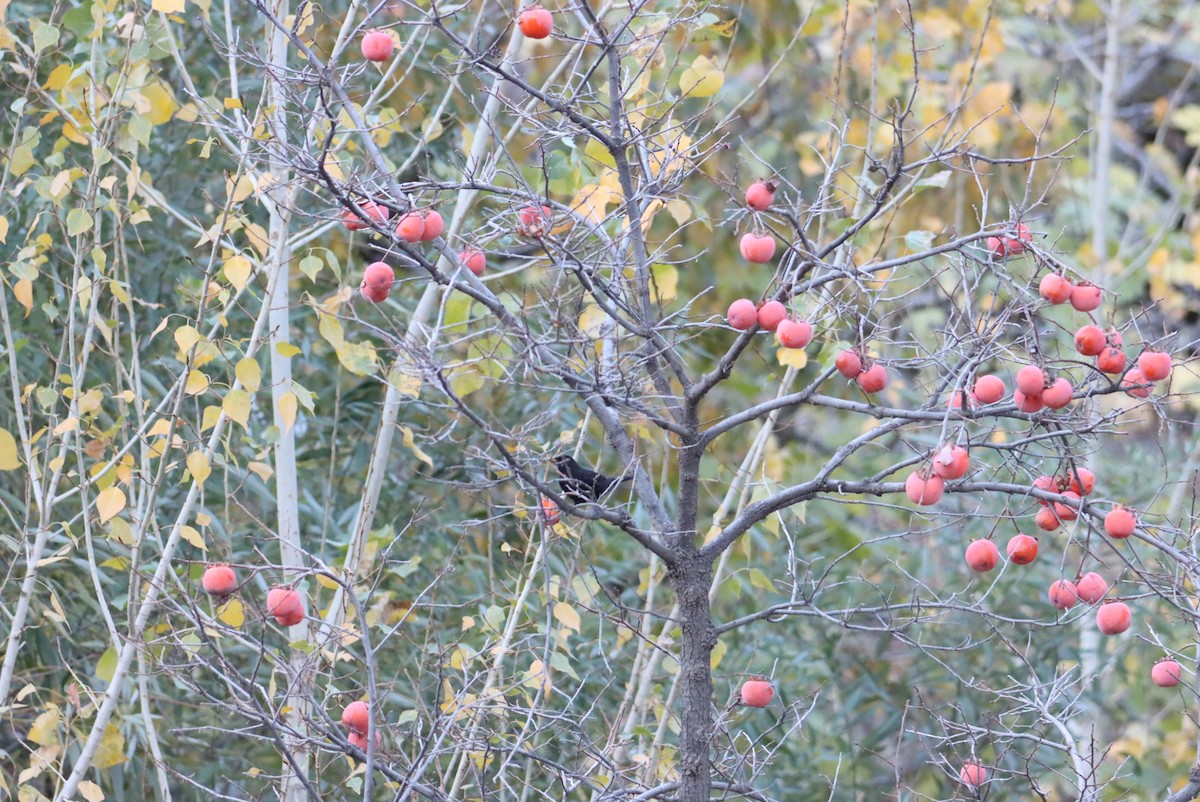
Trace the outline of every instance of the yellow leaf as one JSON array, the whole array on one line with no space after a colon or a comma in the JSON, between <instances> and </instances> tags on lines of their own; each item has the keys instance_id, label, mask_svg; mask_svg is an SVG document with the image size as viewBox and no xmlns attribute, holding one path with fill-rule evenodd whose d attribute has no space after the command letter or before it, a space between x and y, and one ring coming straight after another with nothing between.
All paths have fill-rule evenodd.
<instances>
[{"instance_id":1,"label":"yellow leaf","mask_svg":"<svg viewBox=\"0 0 1200 802\"><path fill-rule=\"evenodd\" d=\"M340 321L333 315L319 312L319 321L318 330L322 337L332 346L336 349L340 347L345 341L343 328Z\"/></svg>"},{"instance_id":2,"label":"yellow leaf","mask_svg":"<svg viewBox=\"0 0 1200 802\"><path fill-rule=\"evenodd\" d=\"M185 525L180 526L180 534L183 540L202 551L206 551L206 544L200 532L191 526Z\"/></svg>"},{"instance_id":3,"label":"yellow leaf","mask_svg":"<svg viewBox=\"0 0 1200 802\"><path fill-rule=\"evenodd\" d=\"M387 379L388 383L396 388L401 394L415 399L419 398L422 381L420 376L406 371L402 368L395 368L388 375Z\"/></svg>"},{"instance_id":4,"label":"yellow leaf","mask_svg":"<svg viewBox=\"0 0 1200 802\"><path fill-rule=\"evenodd\" d=\"M715 670L719 665L727 651L728 647L724 641L718 640L710 654L710 669Z\"/></svg>"},{"instance_id":5,"label":"yellow leaf","mask_svg":"<svg viewBox=\"0 0 1200 802\"><path fill-rule=\"evenodd\" d=\"M202 485L211 474L211 469L209 461L206 455L201 451L193 451L186 459L186 465L194 480L198 483Z\"/></svg>"},{"instance_id":6,"label":"yellow leaf","mask_svg":"<svg viewBox=\"0 0 1200 802\"><path fill-rule=\"evenodd\" d=\"M28 279L20 279L15 283L13 288L14 294L18 301L26 309L25 316L26 318L32 310L33 304L32 282Z\"/></svg>"},{"instance_id":7,"label":"yellow leaf","mask_svg":"<svg viewBox=\"0 0 1200 802\"><path fill-rule=\"evenodd\" d=\"M290 431L294 425L297 417L298 405L298 399L294 392L289 391L280 396L278 403L278 409L280 418L283 423L284 432Z\"/></svg>"},{"instance_id":8,"label":"yellow leaf","mask_svg":"<svg viewBox=\"0 0 1200 802\"><path fill-rule=\"evenodd\" d=\"M652 287L655 301L660 303L672 300L676 297L678 280L678 272L676 266L663 264L654 264L652 268Z\"/></svg>"},{"instance_id":9,"label":"yellow leaf","mask_svg":"<svg viewBox=\"0 0 1200 802\"><path fill-rule=\"evenodd\" d=\"M579 614L570 604L561 601L554 605L553 612L554 618L565 627L573 630L578 633L580 631L581 621Z\"/></svg>"},{"instance_id":10,"label":"yellow leaf","mask_svg":"<svg viewBox=\"0 0 1200 802\"><path fill-rule=\"evenodd\" d=\"M248 428L248 422L251 404L251 397L245 390L235 389L230 391L225 397L222 404L222 409L229 418L241 424L244 428Z\"/></svg>"},{"instance_id":11,"label":"yellow leaf","mask_svg":"<svg viewBox=\"0 0 1200 802\"><path fill-rule=\"evenodd\" d=\"M57 728L60 718L59 708L51 707L36 718L28 733L28 739L41 746L59 743Z\"/></svg>"},{"instance_id":12,"label":"yellow leaf","mask_svg":"<svg viewBox=\"0 0 1200 802\"><path fill-rule=\"evenodd\" d=\"M691 219L692 211L690 204L684 199L677 198L667 203L667 208L675 222L679 225L683 225Z\"/></svg>"},{"instance_id":13,"label":"yellow leaf","mask_svg":"<svg viewBox=\"0 0 1200 802\"><path fill-rule=\"evenodd\" d=\"M9 231L9 223L5 215L0 215L0 243L6 243L8 231Z\"/></svg>"},{"instance_id":14,"label":"yellow leaf","mask_svg":"<svg viewBox=\"0 0 1200 802\"><path fill-rule=\"evenodd\" d=\"M952 40L960 34L963 28L962 24L949 13L941 9L932 9L915 15L915 19L923 33L935 41L945 41Z\"/></svg>"},{"instance_id":15,"label":"yellow leaf","mask_svg":"<svg viewBox=\"0 0 1200 802\"><path fill-rule=\"evenodd\" d=\"M245 608L241 601L237 599L231 599L221 606L218 613L218 620L235 629L241 628L245 621Z\"/></svg>"},{"instance_id":16,"label":"yellow leaf","mask_svg":"<svg viewBox=\"0 0 1200 802\"><path fill-rule=\"evenodd\" d=\"M125 743L124 737L116 724L110 723L106 728L93 759L92 766L98 770L103 770L119 764L125 761L124 753Z\"/></svg>"},{"instance_id":17,"label":"yellow leaf","mask_svg":"<svg viewBox=\"0 0 1200 802\"><path fill-rule=\"evenodd\" d=\"M224 99L224 107L226 110L239 109L244 109L242 102L239 98L232 98L228 97Z\"/></svg>"},{"instance_id":18,"label":"yellow leaf","mask_svg":"<svg viewBox=\"0 0 1200 802\"><path fill-rule=\"evenodd\" d=\"M185 386L185 393L190 396L202 393L208 388L210 382L206 374L198 370L190 370Z\"/></svg>"},{"instance_id":19,"label":"yellow leaf","mask_svg":"<svg viewBox=\"0 0 1200 802\"><path fill-rule=\"evenodd\" d=\"M0 428L0 470L10 471L18 469L21 464L15 439L13 435L5 429Z\"/></svg>"},{"instance_id":20,"label":"yellow leaf","mask_svg":"<svg viewBox=\"0 0 1200 802\"><path fill-rule=\"evenodd\" d=\"M400 428L402 432L404 445L410 449L419 460L427 464L431 468L435 467L430 457L417 446L416 446L413 433L409 427L401 426Z\"/></svg>"},{"instance_id":21,"label":"yellow leaf","mask_svg":"<svg viewBox=\"0 0 1200 802\"><path fill-rule=\"evenodd\" d=\"M118 518L114 518L109 525L109 531L108 538L114 540L122 545L131 546L136 543L136 536L129 524L124 519Z\"/></svg>"},{"instance_id":22,"label":"yellow leaf","mask_svg":"<svg viewBox=\"0 0 1200 802\"><path fill-rule=\"evenodd\" d=\"M152 124L156 126L169 122L178 108L178 104L169 89L161 83L154 83L146 86L142 89L142 94L150 104L150 110L147 116ZM178 2L181 10L185 0L170 0L174 2Z\"/></svg>"},{"instance_id":23,"label":"yellow leaf","mask_svg":"<svg viewBox=\"0 0 1200 802\"><path fill-rule=\"evenodd\" d=\"M235 288L239 292L243 290L247 283L252 271L252 265L248 259L240 255L235 255L226 261L224 265L224 270L225 276Z\"/></svg>"},{"instance_id":24,"label":"yellow leaf","mask_svg":"<svg viewBox=\"0 0 1200 802\"><path fill-rule=\"evenodd\" d=\"M620 203L622 196L618 189L604 185L588 184L578 190L571 202L571 207L574 212L594 224L599 224L605 219L609 205Z\"/></svg>"},{"instance_id":25,"label":"yellow leaf","mask_svg":"<svg viewBox=\"0 0 1200 802\"><path fill-rule=\"evenodd\" d=\"M581 332L594 339L598 339L603 335L605 327L612 322L610 316L602 309L595 305L589 305L579 317L578 326Z\"/></svg>"},{"instance_id":26,"label":"yellow leaf","mask_svg":"<svg viewBox=\"0 0 1200 802\"><path fill-rule=\"evenodd\" d=\"M614 158L608 148L598 140L589 138L584 149L584 155L585 155L610 168L615 169L616 163Z\"/></svg>"},{"instance_id":27,"label":"yellow leaf","mask_svg":"<svg viewBox=\"0 0 1200 802\"><path fill-rule=\"evenodd\" d=\"M185 360L192 346L204 339L197 330L188 324L175 330L174 335L174 339L181 353L180 357L181 361Z\"/></svg>"},{"instance_id":28,"label":"yellow leaf","mask_svg":"<svg viewBox=\"0 0 1200 802\"><path fill-rule=\"evenodd\" d=\"M301 349L289 343L281 342L276 344L275 348L276 352L285 358L290 358L301 353Z\"/></svg>"},{"instance_id":29,"label":"yellow leaf","mask_svg":"<svg viewBox=\"0 0 1200 802\"><path fill-rule=\"evenodd\" d=\"M221 409L214 405L209 405L204 407L202 415L201 431L206 431L214 427L219 419L221 413Z\"/></svg>"},{"instance_id":30,"label":"yellow leaf","mask_svg":"<svg viewBox=\"0 0 1200 802\"><path fill-rule=\"evenodd\" d=\"M152 0L152 6L153 10L164 13L179 13L184 11L186 6L186 0Z\"/></svg>"},{"instance_id":31,"label":"yellow leaf","mask_svg":"<svg viewBox=\"0 0 1200 802\"><path fill-rule=\"evenodd\" d=\"M259 389L261 381L261 368L256 360L249 358L244 358L237 363L235 370L235 375L248 392L253 393Z\"/></svg>"},{"instance_id":32,"label":"yellow leaf","mask_svg":"<svg viewBox=\"0 0 1200 802\"><path fill-rule=\"evenodd\" d=\"M264 482L268 481L273 474L273 468L269 465L265 463L256 461L250 461L246 468L261 478Z\"/></svg>"},{"instance_id":33,"label":"yellow leaf","mask_svg":"<svg viewBox=\"0 0 1200 802\"><path fill-rule=\"evenodd\" d=\"M681 94L694 97L708 97L714 95L722 88L724 80L724 73L713 59L705 56L698 56L688 68L680 75L679 86Z\"/></svg>"},{"instance_id":34,"label":"yellow leaf","mask_svg":"<svg viewBox=\"0 0 1200 802\"><path fill-rule=\"evenodd\" d=\"M78 793L88 802L103 802L105 795L100 787L96 783L86 780L81 780L77 786Z\"/></svg>"},{"instance_id":35,"label":"yellow leaf","mask_svg":"<svg viewBox=\"0 0 1200 802\"><path fill-rule=\"evenodd\" d=\"M126 504L126 496L120 488L113 486L102 491L97 495L95 504L102 524L107 522L123 510Z\"/></svg>"},{"instance_id":36,"label":"yellow leaf","mask_svg":"<svg viewBox=\"0 0 1200 802\"><path fill-rule=\"evenodd\" d=\"M808 357L804 349L780 348L777 353L778 363L783 366L794 368L798 370L802 369L807 365Z\"/></svg>"}]
</instances>

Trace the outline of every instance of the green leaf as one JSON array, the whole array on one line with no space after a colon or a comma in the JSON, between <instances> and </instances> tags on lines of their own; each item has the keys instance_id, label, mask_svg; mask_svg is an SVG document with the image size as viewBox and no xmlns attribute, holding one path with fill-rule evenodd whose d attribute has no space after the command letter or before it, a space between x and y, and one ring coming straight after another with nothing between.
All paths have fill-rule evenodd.
<instances>
[{"instance_id":1,"label":"green leaf","mask_svg":"<svg viewBox=\"0 0 1200 802\"><path fill-rule=\"evenodd\" d=\"M760 569L754 568L750 568L749 573L750 581L752 586L761 590L770 591L776 590L769 576L768 578Z\"/></svg>"},{"instance_id":2,"label":"green leaf","mask_svg":"<svg viewBox=\"0 0 1200 802\"><path fill-rule=\"evenodd\" d=\"M339 361L346 370L356 375L364 376L373 374L377 367L377 356L374 346L368 342L361 343L343 342L336 350Z\"/></svg>"},{"instance_id":3,"label":"green leaf","mask_svg":"<svg viewBox=\"0 0 1200 802\"><path fill-rule=\"evenodd\" d=\"M118 661L118 655L114 647L109 646L102 655L97 664L94 673L97 678L105 682L110 682L113 678Z\"/></svg>"},{"instance_id":4,"label":"green leaf","mask_svg":"<svg viewBox=\"0 0 1200 802\"><path fill-rule=\"evenodd\" d=\"M579 677L572 667L569 658L561 652L556 651L551 655L550 664L554 669L564 672L574 679L578 681Z\"/></svg>"},{"instance_id":5,"label":"green leaf","mask_svg":"<svg viewBox=\"0 0 1200 802\"><path fill-rule=\"evenodd\" d=\"M914 194L925 188L945 188L952 174L951 170L943 170L931 176L918 180L914 186Z\"/></svg>"},{"instance_id":6,"label":"green leaf","mask_svg":"<svg viewBox=\"0 0 1200 802\"><path fill-rule=\"evenodd\" d=\"M324 267L324 261L318 257L313 255L309 255L301 260L298 266L301 272L305 274L311 281L315 282L317 276Z\"/></svg>"},{"instance_id":7,"label":"green leaf","mask_svg":"<svg viewBox=\"0 0 1200 802\"><path fill-rule=\"evenodd\" d=\"M905 245L908 250L912 252L918 252L927 250L932 246L935 236L933 232L922 230L914 230L908 232L905 236Z\"/></svg>"},{"instance_id":8,"label":"green leaf","mask_svg":"<svg viewBox=\"0 0 1200 802\"><path fill-rule=\"evenodd\" d=\"M69 211L67 215L67 220L68 234L72 236L80 235L90 231L93 225L93 221L92 217L86 210L75 208Z\"/></svg>"},{"instance_id":9,"label":"green leaf","mask_svg":"<svg viewBox=\"0 0 1200 802\"><path fill-rule=\"evenodd\" d=\"M128 125L129 134L139 143L144 147L148 147L150 138L153 128L152 123L148 117L144 115L140 115L131 119Z\"/></svg>"},{"instance_id":10,"label":"green leaf","mask_svg":"<svg viewBox=\"0 0 1200 802\"><path fill-rule=\"evenodd\" d=\"M35 55L48 48L57 44L60 36L60 32L58 28L52 25L49 25L35 18L29 20L31 30L33 34L33 50Z\"/></svg>"}]
</instances>

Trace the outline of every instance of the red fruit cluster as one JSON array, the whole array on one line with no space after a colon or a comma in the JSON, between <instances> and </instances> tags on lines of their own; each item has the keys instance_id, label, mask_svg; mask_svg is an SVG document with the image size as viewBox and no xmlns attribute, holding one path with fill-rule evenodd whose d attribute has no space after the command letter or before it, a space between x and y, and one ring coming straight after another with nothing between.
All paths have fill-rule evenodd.
<instances>
[{"instance_id":1,"label":"red fruit cluster","mask_svg":"<svg viewBox=\"0 0 1200 802\"><path fill-rule=\"evenodd\" d=\"M341 719L342 723L349 731L347 738L350 744L365 751L368 744L367 734L369 730L371 717L368 705L364 702L359 700L350 703L344 708ZM377 748L381 742L381 733L377 730L375 734L375 744Z\"/></svg>"},{"instance_id":2,"label":"red fruit cluster","mask_svg":"<svg viewBox=\"0 0 1200 802\"><path fill-rule=\"evenodd\" d=\"M1049 273L1041 279L1039 286L1039 294L1051 304L1061 304L1069 301L1077 311L1090 312L1098 308L1102 301L1102 288L1085 281L1074 284L1064 277L1053 273Z\"/></svg>"},{"instance_id":3,"label":"red fruit cluster","mask_svg":"<svg viewBox=\"0 0 1200 802\"><path fill-rule=\"evenodd\" d=\"M1032 238L1030 230L1024 224L1018 223L1014 228L1017 237L988 237L986 241L987 248L995 259L1001 259L1022 254L1027 250Z\"/></svg>"},{"instance_id":4,"label":"red fruit cluster","mask_svg":"<svg viewBox=\"0 0 1200 802\"><path fill-rule=\"evenodd\" d=\"M276 619L277 623L282 626L293 626L300 623L305 618L305 607L299 592L292 588L286 587L274 587L269 590L267 598L267 612Z\"/></svg>"},{"instance_id":5,"label":"red fruit cluster","mask_svg":"<svg viewBox=\"0 0 1200 802\"><path fill-rule=\"evenodd\" d=\"M1056 501L1052 503L1043 499L1036 499L1042 507L1035 516L1035 524L1044 531L1055 531L1064 522L1077 519L1083 496L1089 495L1095 487L1095 475L1088 469L1081 467L1074 467L1064 476L1039 476L1032 484L1033 489L1060 494L1066 498L1066 503Z\"/></svg>"},{"instance_id":6,"label":"red fruit cluster","mask_svg":"<svg viewBox=\"0 0 1200 802\"><path fill-rule=\"evenodd\" d=\"M364 221L354 209L350 208L342 210L341 215L342 226L346 229L352 231L362 230L369 227L370 222L382 224L387 222L389 218L389 211L387 207L371 201L357 203L367 221Z\"/></svg>"},{"instance_id":7,"label":"red fruit cluster","mask_svg":"<svg viewBox=\"0 0 1200 802\"><path fill-rule=\"evenodd\" d=\"M375 303L380 303L387 298L395 279L394 272L390 266L383 262L375 262L368 266L364 272L363 278L359 288L363 296Z\"/></svg>"},{"instance_id":8,"label":"red fruit cluster","mask_svg":"<svg viewBox=\"0 0 1200 802\"><path fill-rule=\"evenodd\" d=\"M292 626L301 622L305 616L305 607L301 595L294 588L278 586L268 590L267 601L267 614L275 618L281 626ZM238 582L234 569L229 564L211 564L205 568L201 580L201 586L205 593L218 598L223 598L231 595L237 590Z\"/></svg>"},{"instance_id":9,"label":"red fruit cluster","mask_svg":"<svg viewBox=\"0 0 1200 802\"><path fill-rule=\"evenodd\" d=\"M1058 580L1051 584L1048 595L1051 602L1056 608L1064 610L1074 607L1077 602L1082 601L1088 604L1096 604L1103 600L1109 589L1108 585L1105 579L1095 572L1087 572L1075 582L1067 580Z\"/></svg>"},{"instance_id":10,"label":"red fruit cluster","mask_svg":"<svg viewBox=\"0 0 1200 802\"><path fill-rule=\"evenodd\" d=\"M543 237L550 232L553 210L548 206L543 205L539 207L529 206L522 207L518 212L518 219L517 234L523 238L537 239Z\"/></svg>"},{"instance_id":11,"label":"red fruit cluster","mask_svg":"<svg viewBox=\"0 0 1200 802\"><path fill-rule=\"evenodd\" d=\"M1016 376L1016 388L1013 394L1014 405L1022 412L1031 413L1037 412L1046 407L1057 410L1067 406L1073 398L1074 389L1066 378L1059 377L1051 381L1040 367L1033 365L1026 365L1019 369Z\"/></svg>"},{"instance_id":12,"label":"red fruit cluster","mask_svg":"<svg viewBox=\"0 0 1200 802\"><path fill-rule=\"evenodd\" d=\"M779 343L785 348L794 349L804 348L811 342L813 335L813 327L808 321L788 319L786 307L780 301L770 300L759 306L749 299L743 298L734 301L728 309L727 318L729 325L736 330L745 331L757 326L769 332L774 332Z\"/></svg>"},{"instance_id":13,"label":"red fruit cluster","mask_svg":"<svg viewBox=\"0 0 1200 802\"><path fill-rule=\"evenodd\" d=\"M398 238L409 243L426 242L434 240L444 232L445 226L443 218L438 211L431 210L425 212L411 211L401 216L398 222L395 233Z\"/></svg>"}]
</instances>

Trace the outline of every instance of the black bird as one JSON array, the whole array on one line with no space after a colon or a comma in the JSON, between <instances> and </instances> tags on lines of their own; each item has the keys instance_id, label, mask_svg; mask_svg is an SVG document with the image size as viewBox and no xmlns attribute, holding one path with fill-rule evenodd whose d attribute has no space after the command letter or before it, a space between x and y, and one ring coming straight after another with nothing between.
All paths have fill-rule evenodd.
<instances>
[{"instance_id":1,"label":"black bird","mask_svg":"<svg viewBox=\"0 0 1200 802\"><path fill-rule=\"evenodd\" d=\"M558 480L558 484L564 496L577 505L596 501L605 495L612 488L633 478L630 475L615 479L585 468L568 455L559 455L553 461L556 469L564 478Z\"/></svg>"}]
</instances>

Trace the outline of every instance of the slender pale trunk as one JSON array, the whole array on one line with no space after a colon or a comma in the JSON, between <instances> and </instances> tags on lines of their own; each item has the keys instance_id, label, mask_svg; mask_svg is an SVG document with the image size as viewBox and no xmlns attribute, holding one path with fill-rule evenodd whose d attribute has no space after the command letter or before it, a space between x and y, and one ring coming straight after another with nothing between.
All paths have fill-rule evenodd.
<instances>
[{"instance_id":1,"label":"slender pale trunk","mask_svg":"<svg viewBox=\"0 0 1200 802\"><path fill-rule=\"evenodd\" d=\"M1091 279L1102 282L1108 260L1109 224L1109 178L1113 147L1117 85L1119 78L1119 43L1121 27L1122 0L1112 0L1108 10L1105 56L1099 90L1091 199L1092 246L1095 261ZM1103 698L1101 683L1101 637L1096 627L1084 627L1081 631L1079 644L1081 677L1090 687L1092 703L1068 721L1068 728L1077 741L1077 749L1092 776L1078 778L1081 802L1091 802L1098 798L1098 788L1094 770L1101 758L1094 749L1094 744L1104 742L1097 730L1105 718L1097 715L1096 699ZM1094 454L1088 463L1093 471L1099 473L1098 454Z\"/></svg>"},{"instance_id":2,"label":"slender pale trunk","mask_svg":"<svg viewBox=\"0 0 1200 802\"><path fill-rule=\"evenodd\" d=\"M283 412L283 399L293 392L291 363L278 346L290 340L290 301L289 286L291 253L288 240L291 217L290 205L275 198L267 205L270 214L268 234L270 244L268 304L269 348L273 420L279 431L274 450L277 523L281 562L287 580L291 581L300 575L304 567L299 524L295 432ZM289 657L291 678L286 699L288 729L284 744L291 753L294 763L284 760L281 768L282 802L299 802L306 797L305 777L310 760L307 720L310 680L307 674L305 652L295 649ZM267 106L274 109L270 127L275 143L270 164L271 179L278 193L284 194L289 183L286 153L288 133L282 107L286 100L272 81L267 90ZM286 72L288 48L285 31L268 25L268 52L272 75L281 76ZM308 639L307 622L290 627L289 638L294 642ZM279 0L274 11L279 19L285 19L289 13L289 0Z\"/></svg>"}]
</instances>

